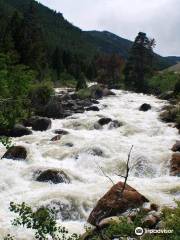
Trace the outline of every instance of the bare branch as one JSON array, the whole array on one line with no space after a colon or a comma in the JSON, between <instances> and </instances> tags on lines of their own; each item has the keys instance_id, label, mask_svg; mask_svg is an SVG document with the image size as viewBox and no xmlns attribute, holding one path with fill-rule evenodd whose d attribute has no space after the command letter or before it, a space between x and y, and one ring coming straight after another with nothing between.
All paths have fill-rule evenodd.
<instances>
[{"instance_id":1,"label":"bare branch","mask_svg":"<svg viewBox=\"0 0 180 240\"><path fill-rule=\"evenodd\" d=\"M125 179L124 184L121 191L121 195L122 195L125 189L127 181L129 174L130 167L129 166L129 162L131 157L131 153L133 148L133 145L132 145L128 155L128 158L126 166L126 176L124 177Z\"/></svg>"},{"instance_id":2,"label":"bare branch","mask_svg":"<svg viewBox=\"0 0 180 240\"><path fill-rule=\"evenodd\" d=\"M105 177L109 179L114 186L115 184L111 178L105 173L102 167L101 167L96 163L98 167L101 171Z\"/></svg>"}]
</instances>

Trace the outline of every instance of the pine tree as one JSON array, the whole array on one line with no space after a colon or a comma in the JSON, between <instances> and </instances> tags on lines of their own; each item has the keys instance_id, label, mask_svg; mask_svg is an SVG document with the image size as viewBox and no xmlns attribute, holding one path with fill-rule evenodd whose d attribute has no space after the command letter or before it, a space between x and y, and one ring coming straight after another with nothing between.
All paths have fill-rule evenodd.
<instances>
[{"instance_id":1,"label":"pine tree","mask_svg":"<svg viewBox=\"0 0 180 240\"><path fill-rule=\"evenodd\" d=\"M128 89L133 90L139 92L146 92L147 90L147 84L146 82L148 77L152 74L153 68L153 48L155 44L155 43L154 39L149 39L146 35L145 33L140 32L136 38L131 50L129 57L127 61L126 66L124 71L125 75L125 84Z\"/></svg>"},{"instance_id":2,"label":"pine tree","mask_svg":"<svg viewBox=\"0 0 180 240\"><path fill-rule=\"evenodd\" d=\"M42 29L38 22L38 18L36 12L37 10L34 1L31 1L30 4L29 8L24 16L22 23L20 36L21 40L21 44L18 49L20 53L21 58L21 62L29 66L33 69L37 70L39 74L39 78L42 79L43 77L44 69L46 69L46 65L47 61L46 56L46 52L43 38L43 34Z\"/></svg>"},{"instance_id":3,"label":"pine tree","mask_svg":"<svg viewBox=\"0 0 180 240\"><path fill-rule=\"evenodd\" d=\"M56 71L57 79L59 80L61 72L63 72L63 68L62 55L60 50L57 46L53 54L52 59L52 68Z\"/></svg>"},{"instance_id":4,"label":"pine tree","mask_svg":"<svg viewBox=\"0 0 180 240\"><path fill-rule=\"evenodd\" d=\"M87 88L87 85L84 73L81 73L77 83L76 90L76 91L80 91L79 90Z\"/></svg>"}]
</instances>

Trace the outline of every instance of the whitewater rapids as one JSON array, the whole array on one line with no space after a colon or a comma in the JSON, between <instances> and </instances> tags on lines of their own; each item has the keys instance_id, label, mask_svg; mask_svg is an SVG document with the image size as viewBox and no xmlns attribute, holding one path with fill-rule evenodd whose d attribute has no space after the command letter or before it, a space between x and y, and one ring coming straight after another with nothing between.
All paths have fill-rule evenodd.
<instances>
[{"instance_id":1,"label":"whitewater rapids","mask_svg":"<svg viewBox=\"0 0 180 240\"><path fill-rule=\"evenodd\" d=\"M151 201L160 205L173 205L175 200L180 196L180 182L178 177L169 176L170 162L172 153L171 148L179 137L177 129L167 124L160 121L158 116L161 110L167 103L154 97L141 94L131 93L118 90L114 90L117 96L110 96L101 100L99 106L100 112L86 112L82 114L76 114L65 119L59 120L52 120L52 128L44 132L33 132L33 135L13 139L14 144L23 146L27 149L28 153L27 161L16 161L4 159L0 160L0 239L8 233L12 233L17 239L24 240L32 240L32 231L11 226L11 221L15 215L8 210L10 201L18 203L25 202L34 207L47 206L54 207L57 211L57 218L59 223L63 223L71 232L82 233L87 219L88 215L99 198L112 186L112 183L104 176L99 168L100 167L112 178L115 183L122 179L115 174L119 173L122 174L126 166L127 156L132 145L134 145L131 157L130 164L132 167L128 183ZM48 169L58 169L62 170L72 179L70 184L59 184L41 183L35 181L35 171ZM108 125L104 126L101 130L94 129L94 124L102 117L109 117L122 123L121 128L112 128ZM62 129L67 130L70 134L63 136L60 141L52 142L49 140L55 135L52 131L56 129ZM142 112L137 109L144 103L149 103L153 108L147 112ZM4 155L6 149L0 144L0 156ZM68 143L74 144L71 148Z\"/></svg>"}]
</instances>

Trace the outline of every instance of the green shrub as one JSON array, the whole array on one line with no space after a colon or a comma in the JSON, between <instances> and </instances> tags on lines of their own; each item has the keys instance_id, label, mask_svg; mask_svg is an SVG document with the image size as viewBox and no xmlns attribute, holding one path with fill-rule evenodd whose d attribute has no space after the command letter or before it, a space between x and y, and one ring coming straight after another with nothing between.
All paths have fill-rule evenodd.
<instances>
[{"instance_id":1,"label":"green shrub","mask_svg":"<svg viewBox=\"0 0 180 240\"><path fill-rule=\"evenodd\" d=\"M42 83L38 83L32 86L29 92L29 97L31 101L32 106L36 108L37 107L43 106L47 104L51 97L54 93L53 87L52 83L48 82L40 82Z\"/></svg>"},{"instance_id":2,"label":"green shrub","mask_svg":"<svg viewBox=\"0 0 180 240\"><path fill-rule=\"evenodd\" d=\"M77 81L71 74L64 72L60 74L59 88L60 87L70 87L75 88L77 83Z\"/></svg>"},{"instance_id":3,"label":"green shrub","mask_svg":"<svg viewBox=\"0 0 180 240\"><path fill-rule=\"evenodd\" d=\"M86 79L84 74L82 73L81 73L78 80L76 87L76 91L78 91L82 89L86 89L87 87Z\"/></svg>"},{"instance_id":4,"label":"green shrub","mask_svg":"<svg viewBox=\"0 0 180 240\"><path fill-rule=\"evenodd\" d=\"M180 75L172 72L161 72L163 73L159 73L154 76L148 81L149 90L151 93L160 94L169 91L174 91L176 83L180 80Z\"/></svg>"}]
</instances>

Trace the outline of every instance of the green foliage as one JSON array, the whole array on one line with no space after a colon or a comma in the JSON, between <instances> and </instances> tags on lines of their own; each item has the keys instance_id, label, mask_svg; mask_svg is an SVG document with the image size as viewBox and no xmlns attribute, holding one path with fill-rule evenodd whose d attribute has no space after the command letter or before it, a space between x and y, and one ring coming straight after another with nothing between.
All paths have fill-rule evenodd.
<instances>
[{"instance_id":1,"label":"green foliage","mask_svg":"<svg viewBox=\"0 0 180 240\"><path fill-rule=\"evenodd\" d=\"M35 73L27 67L23 65L21 65L14 63L13 58L8 55L0 54L0 82L1 86L0 91L0 130L7 129L11 129L14 125L17 122L28 114L29 101L28 101L27 97L30 86L35 77Z\"/></svg>"},{"instance_id":2,"label":"green foliage","mask_svg":"<svg viewBox=\"0 0 180 240\"><path fill-rule=\"evenodd\" d=\"M50 99L51 97L54 93L53 86L51 82L40 82L42 83L37 83L31 86L28 96L31 102L31 105L36 108L36 107L40 107L46 105Z\"/></svg>"},{"instance_id":3,"label":"green foliage","mask_svg":"<svg viewBox=\"0 0 180 240\"><path fill-rule=\"evenodd\" d=\"M174 87L174 93L177 98L179 96L180 98L180 74L179 76L176 83Z\"/></svg>"},{"instance_id":4,"label":"green foliage","mask_svg":"<svg viewBox=\"0 0 180 240\"><path fill-rule=\"evenodd\" d=\"M48 240L50 236L53 240L78 240L79 236L75 234L71 235L69 235L67 230L63 227L57 225L54 212L51 210L43 207L33 211L31 207L24 203L20 204L16 204L12 202L10 204L10 211L14 212L14 213L18 214L18 217L11 223L15 226L21 226L26 227L26 228L35 230L35 238L41 240Z\"/></svg>"},{"instance_id":5,"label":"green foliage","mask_svg":"<svg viewBox=\"0 0 180 240\"><path fill-rule=\"evenodd\" d=\"M180 202L176 202L177 206L176 208L167 208L167 207L163 209L162 214L162 220L164 228L167 229L173 230L173 233L168 236L169 238L167 239L172 240L178 240L180 235L180 227L179 229L180 223Z\"/></svg>"},{"instance_id":6,"label":"green foliage","mask_svg":"<svg viewBox=\"0 0 180 240\"><path fill-rule=\"evenodd\" d=\"M136 38L132 47L126 66L124 70L125 78L125 84L127 88L128 89L139 92L147 92L147 78L148 78L152 75L153 69L153 48L155 43L154 39L149 39L146 35L145 33L140 32Z\"/></svg>"},{"instance_id":7,"label":"green foliage","mask_svg":"<svg viewBox=\"0 0 180 240\"><path fill-rule=\"evenodd\" d=\"M64 72L60 74L60 77L59 86L71 87L75 87L77 83L77 80L70 74L66 72Z\"/></svg>"},{"instance_id":8,"label":"green foliage","mask_svg":"<svg viewBox=\"0 0 180 240\"><path fill-rule=\"evenodd\" d=\"M82 89L86 89L87 87L86 78L85 80L85 75L82 73L81 73L78 80L76 87L76 91L78 91Z\"/></svg>"},{"instance_id":9,"label":"green foliage","mask_svg":"<svg viewBox=\"0 0 180 240\"><path fill-rule=\"evenodd\" d=\"M2 136L4 137L0 137L0 143L4 144L2 145L5 146L7 150L13 146L12 143L12 142L11 138L10 138L6 136Z\"/></svg>"},{"instance_id":10,"label":"green foliage","mask_svg":"<svg viewBox=\"0 0 180 240\"><path fill-rule=\"evenodd\" d=\"M91 90L88 88L84 89L82 89L77 92L77 94L78 98L83 99L91 98L91 94L92 94Z\"/></svg>"},{"instance_id":11,"label":"green foliage","mask_svg":"<svg viewBox=\"0 0 180 240\"><path fill-rule=\"evenodd\" d=\"M149 91L152 93L159 94L169 91L174 91L175 89L175 93L178 94L178 92L180 93L179 85L178 85L180 82L180 75L172 72L160 72L162 73L158 73L151 78L148 82L149 87Z\"/></svg>"}]
</instances>

